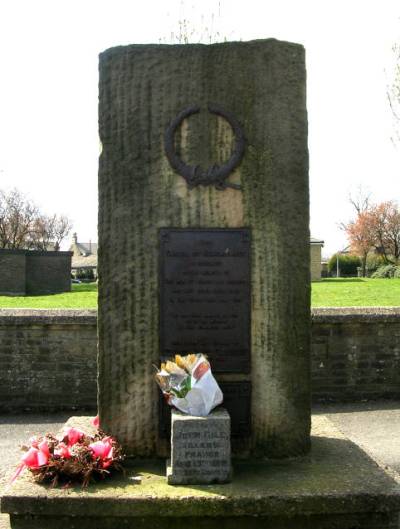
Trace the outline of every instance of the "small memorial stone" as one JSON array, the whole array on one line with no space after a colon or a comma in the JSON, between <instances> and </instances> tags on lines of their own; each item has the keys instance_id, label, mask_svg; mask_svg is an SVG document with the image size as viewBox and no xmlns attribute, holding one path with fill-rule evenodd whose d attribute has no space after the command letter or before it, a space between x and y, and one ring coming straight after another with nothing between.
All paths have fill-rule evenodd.
<instances>
[{"instance_id":1,"label":"small memorial stone","mask_svg":"<svg viewBox=\"0 0 400 529\"><path fill-rule=\"evenodd\" d=\"M176 410L172 410L171 427L171 459L167 467L167 473L168 483L174 485L195 484L225 483L231 481L230 415L223 409L214 410L208 417L199 417L184 414Z\"/></svg>"}]
</instances>

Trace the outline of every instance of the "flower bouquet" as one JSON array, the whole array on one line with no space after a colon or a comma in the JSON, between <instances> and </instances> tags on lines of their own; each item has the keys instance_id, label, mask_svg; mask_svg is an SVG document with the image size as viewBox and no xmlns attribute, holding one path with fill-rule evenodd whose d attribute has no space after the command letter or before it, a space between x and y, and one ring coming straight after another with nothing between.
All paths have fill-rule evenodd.
<instances>
[{"instance_id":1,"label":"flower bouquet","mask_svg":"<svg viewBox=\"0 0 400 529\"><path fill-rule=\"evenodd\" d=\"M78 429L71 427L65 427L59 436L48 433L41 437L34 437L30 439L30 445L22 448L27 452L23 455L12 480L13 482L26 466L31 471L36 482L41 483L47 482L54 486L61 482L68 484L75 482L81 482L83 487L87 486L92 479L103 478L110 474L111 470L122 470L121 463L123 459L121 448L115 439L98 430L94 435L89 435ZM94 418L93 424L98 426L98 419Z\"/></svg>"},{"instance_id":2,"label":"flower bouquet","mask_svg":"<svg viewBox=\"0 0 400 529\"><path fill-rule=\"evenodd\" d=\"M181 356L177 354L174 361L168 361L162 364L155 376L158 384L168 404L175 407L181 411L188 414L198 416L207 416L213 408L214 408L223 402L223 394L212 374L210 365L206 357L202 354L189 354L185 356Z\"/></svg>"}]
</instances>

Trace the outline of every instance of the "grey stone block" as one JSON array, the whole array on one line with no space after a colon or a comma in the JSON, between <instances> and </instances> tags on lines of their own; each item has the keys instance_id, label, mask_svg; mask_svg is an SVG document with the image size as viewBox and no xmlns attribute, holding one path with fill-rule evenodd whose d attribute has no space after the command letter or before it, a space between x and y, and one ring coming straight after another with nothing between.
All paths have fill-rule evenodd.
<instances>
[{"instance_id":1,"label":"grey stone block","mask_svg":"<svg viewBox=\"0 0 400 529\"><path fill-rule=\"evenodd\" d=\"M167 467L168 484L196 484L225 483L230 481L231 477L230 415L223 408L212 412L208 417L198 417L184 414L176 410L172 410L171 425L171 459Z\"/></svg>"}]
</instances>

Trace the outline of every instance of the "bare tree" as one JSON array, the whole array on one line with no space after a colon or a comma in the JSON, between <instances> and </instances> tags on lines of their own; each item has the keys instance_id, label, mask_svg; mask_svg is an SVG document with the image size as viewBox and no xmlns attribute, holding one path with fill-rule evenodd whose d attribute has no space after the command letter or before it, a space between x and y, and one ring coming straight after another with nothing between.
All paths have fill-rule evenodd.
<instances>
[{"instance_id":1,"label":"bare tree","mask_svg":"<svg viewBox=\"0 0 400 529\"><path fill-rule=\"evenodd\" d=\"M394 122L394 137L392 137L393 144L400 143L400 133L399 129L400 121L400 44L395 44L393 47L393 56L394 62L393 71L391 72L387 87L387 97L391 109Z\"/></svg>"},{"instance_id":2,"label":"bare tree","mask_svg":"<svg viewBox=\"0 0 400 529\"><path fill-rule=\"evenodd\" d=\"M177 22L177 27L174 21L174 29L170 31L168 37L163 37L159 39L160 43L178 44L201 43L209 44L219 42L225 42L229 39L226 35L222 35L218 28L223 20L221 0L216 4L217 12L212 12L210 17L197 12L195 6L191 3L181 0L180 5L181 15ZM191 15L187 18L188 11ZM230 33L229 38L233 37Z\"/></svg>"},{"instance_id":3,"label":"bare tree","mask_svg":"<svg viewBox=\"0 0 400 529\"><path fill-rule=\"evenodd\" d=\"M356 211L358 215L365 213L370 210L371 204L370 200L371 194L366 192L360 184L357 189L357 193L355 195L349 194L349 201Z\"/></svg>"},{"instance_id":4,"label":"bare tree","mask_svg":"<svg viewBox=\"0 0 400 529\"><path fill-rule=\"evenodd\" d=\"M361 184L360 184L354 194L349 193L348 200L355 210L357 219L361 215L365 214L369 212L371 207L371 193L367 193ZM354 221L349 221L347 222L342 222L338 223L338 227L342 230L346 232L348 231L348 227L352 224L354 224Z\"/></svg>"},{"instance_id":5,"label":"bare tree","mask_svg":"<svg viewBox=\"0 0 400 529\"><path fill-rule=\"evenodd\" d=\"M63 215L54 215L53 220L53 239L56 251L60 249L61 242L67 237L72 229L72 222L67 216Z\"/></svg>"},{"instance_id":6,"label":"bare tree","mask_svg":"<svg viewBox=\"0 0 400 529\"><path fill-rule=\"evenodd\" d=\"M33 224L38 214L38 210L34 203L24 197L16 188L8 193L0 190L0 248L16 249L24 247L25 243L29 238L33 228Z\"/></svg>"},{"instance_id":7,"label":"bare tree","mask_svg":"<svg viewBox=\"0 0 400 529\"><path fill-rule=\"evenodd\" d=\"M58 250L62 241L69 233L72 227L70 220L64 215L59 215L55 214L50 216L43 214L35 204L24 196L20 191L14 189L8 193L4 191L0 190L0 248L17 249L23 248L41 250L49 250L51 246Z\"/></svg>"},{"instance_id":8,"label":"bare tree","mask_svg":"<svg viewBox=\"0 0 400 529\"><path fill-rule=\"evenodd\" d=\"M53 218L42 214L43 215L38 215L36 219L34 220L32 230L29 238L26 242L27 246L32 249L45 251L50 249L50 244L52 241L54 228L53 225Z\"/></svg>"}]
</instances>

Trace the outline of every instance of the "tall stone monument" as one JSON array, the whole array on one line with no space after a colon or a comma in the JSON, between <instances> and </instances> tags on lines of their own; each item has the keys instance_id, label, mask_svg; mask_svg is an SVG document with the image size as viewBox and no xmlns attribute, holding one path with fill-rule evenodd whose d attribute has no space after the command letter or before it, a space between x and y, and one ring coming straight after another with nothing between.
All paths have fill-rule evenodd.
<instances>
[{"instance_id":1,"label":"tall stone monument","mask_svg":"<svg viewBox=\"0 0 400 529\"><path fill-rule=\"evenodd\" d=\"M304 49L298 45L271 40L206 46L126 46L103 52L100 65L100 131L103 148L100 162L99 349L99 410L102 429L118 437L130 454L140 456L167 455L168 407L160 401L152 365L175 352L184 353L189 349L207 354L224 395L223 407L204 419L173 412L171 463L166 479L160 459L138 457L125 474L83 492L80 486L65 491L20 478L2 495L1 510L9 514L12 529L49 529L71 527L106 529L113 527L192 527L275 529L335 528L396 529L400 500L399 485L354 444L345 438L324 415L315 416L311 456L276 462L253 458L234 462L231 484L229 444L237 455L295 456L309 449L310 411L309 352L309 244ZM90 419L75 417L67 423L86 430ZM208 479L214 483L203 488L196 485Z\"/></svg>"},{"instance_id":2,"label":"tall stone monument","mask_svg":"<svg viewBox=\"0 0 400 529\"><path fill-rule=\"evenodd\" d=\"M300 455L308 450L310 425L309 324L310 317L308 164L304 48L298 45L270 39L243 43L174 46L162 45L134 45L109 49L100 57L100 135L102 144L99 177L99 409L102 428L119 438L131 455L150 456L166 453L166 442L163 437L165 407L160 404L152 366L174 352L206 352L227 400L224 404L232 416L232 431L240 453L278 457Z\"/></svg>"}]
</instances>

